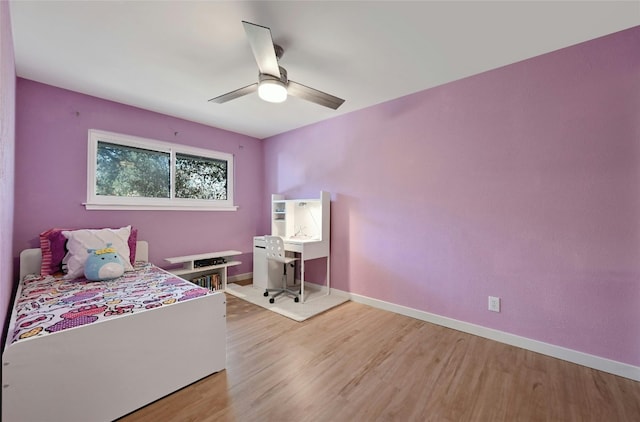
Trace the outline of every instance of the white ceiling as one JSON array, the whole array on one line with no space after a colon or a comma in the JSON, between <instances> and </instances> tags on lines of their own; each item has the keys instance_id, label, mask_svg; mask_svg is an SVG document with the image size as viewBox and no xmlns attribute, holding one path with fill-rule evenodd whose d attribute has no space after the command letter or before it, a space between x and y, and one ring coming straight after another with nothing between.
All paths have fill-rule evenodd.
<instances>
[{"instance_id":1,"label":"white ceiling","mask_svg":"<svg viewBox=\"0 0 640 422\"><path fill-rule=\"evenodd\" d=\"M10 1L17 76L263 139L270 136L571 45L635 26L640 25L640 1L502 1L496 2L474 1L387 1L254 1L49 1ZM243 20L270 27L274 41L285 48L280 64L287 69L290 79L345 99L345 103L336 111L290 97L283 105L262 102L255 93L224 104L208 103L209 99L257 81L257 68L242 25Z\"/></svg>"}]
</instances>

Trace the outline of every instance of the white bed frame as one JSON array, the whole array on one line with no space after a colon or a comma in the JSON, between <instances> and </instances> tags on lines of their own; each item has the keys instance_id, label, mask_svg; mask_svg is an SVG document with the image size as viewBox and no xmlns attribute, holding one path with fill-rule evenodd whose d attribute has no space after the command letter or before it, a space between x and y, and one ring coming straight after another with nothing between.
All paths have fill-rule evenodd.
<instances>
[{"instance_id":1,"label":"white bed frame","mask_svg":"<svg viewBox=\"0 0 640 422\"><path fill-rule=\"evenodd\" d=\"M223 370L226 365L226 302L224 293L220 292L194 299L40 337L35 337L10 344L8 340L2 356L2 418L3 422L22 421L112 421L213 373ZM22 252L20 258L20 280L26 274L40 272L41 249L29 249ZM148 244L140 240L137 244L136 259L146 261L148 257ZM12 321L15 321L15 307L12 312ZM17 298L22 287L20 283Z\"/></svg>"}]
</instances>

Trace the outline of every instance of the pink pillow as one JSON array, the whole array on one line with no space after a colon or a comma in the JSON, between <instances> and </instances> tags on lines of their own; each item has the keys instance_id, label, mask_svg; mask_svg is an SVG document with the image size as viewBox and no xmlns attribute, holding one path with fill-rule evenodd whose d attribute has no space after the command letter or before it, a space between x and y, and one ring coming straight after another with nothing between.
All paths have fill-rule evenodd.
<instances>
[{"instance_id":1,"label":"pink pillow","mask_svg":"<svg viewBox=\"0 0 640 422\"><path fill-rule=\"evenodd\" d=\"M67 230L60 228L52 228L40 234L40 243L42 254L41 271L41 275L44 276L56 273L61 271L61 264L66 252L66 243L67 239L62 235L62 231Z\"/></svg>"},{"instance_id":2,"label":"pink pillow","mask_svg":"<svg viewBox=\"0 0 640 422\"><path fill-rule=\"evenodd\" d=\"M67 239L62 233L62 231L67 231L71 229L53 228L43 232L39 235L42 254L41 271L41 275L45 276L57 273L62 271L62 261L67 252L66 245ZM130 251L130 261L132 265L135 263L137 239L137 229L132 227L128 243Z\"/></svg>"},{"instance_id":3,"label":"pink pillow","mask_svg":"<svg viewBox=\"0 0 640 422\"><path fill-rule=\"evenodd\" d=\"M135 263L136 254L137 238L137 229L132 227L131 228L130 236L128 240L128 244L130 251L130 261L133 266Z\"/></svg>"},{"instance_id":4,"label":"pink pillow","mask_svg":"<svg viewBox=\"0 0 640 422\"><path fill-rule=\"evenodd\" d=\"M41 253L42 253L41 264L41 275L44 276L49 275L52 258L51 253L50 244L48 239L48 235L52 229L47 230L47 231L40 233L39 237Z\"/></svg>"}]
</instances>

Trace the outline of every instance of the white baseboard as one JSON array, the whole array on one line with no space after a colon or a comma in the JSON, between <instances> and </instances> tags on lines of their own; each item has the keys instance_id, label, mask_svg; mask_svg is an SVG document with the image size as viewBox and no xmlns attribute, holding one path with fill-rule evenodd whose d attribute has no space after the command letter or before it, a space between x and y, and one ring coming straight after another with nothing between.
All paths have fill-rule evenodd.
<instances>
[{"instance_id":1,"label":"white baseboard","mask_svg":"<svg viewBox=\"0 0 640 422\"><path fill-rule=\"evenodd\" d=\"M348 297L352 301L439 325L521 348L595 369L634 380L640 382L640 367L589 354L555 345L481 326L391 303L331 288L331 294Z\"/></svg>"}]
</instances>

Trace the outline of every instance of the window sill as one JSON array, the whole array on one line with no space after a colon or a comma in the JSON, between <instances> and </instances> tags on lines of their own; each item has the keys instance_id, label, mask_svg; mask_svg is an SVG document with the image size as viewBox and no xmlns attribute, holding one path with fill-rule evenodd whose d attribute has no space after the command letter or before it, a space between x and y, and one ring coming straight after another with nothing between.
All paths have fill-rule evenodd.
<instances>
[{"instance_id":1,"label":"window sill","mask_svg":"<svg viewBox=\"0 0 640 422\"><path fill-rule=\"evenodd\" d=\"M87 211L88 210L158 210L181 211L236 211L239 206L216 206L206 205L202 206L188 205L143 205L121 204L109 204L87 203L83 203Z\"/></svg>"}]
</instances>

